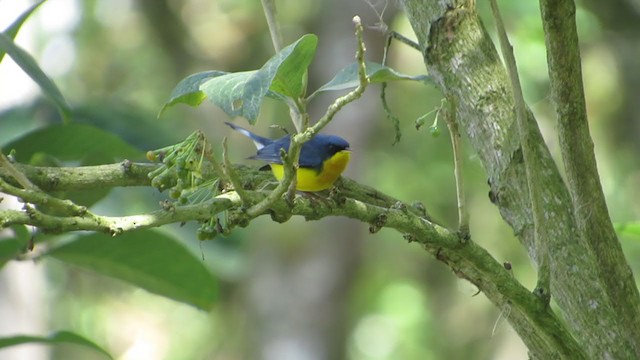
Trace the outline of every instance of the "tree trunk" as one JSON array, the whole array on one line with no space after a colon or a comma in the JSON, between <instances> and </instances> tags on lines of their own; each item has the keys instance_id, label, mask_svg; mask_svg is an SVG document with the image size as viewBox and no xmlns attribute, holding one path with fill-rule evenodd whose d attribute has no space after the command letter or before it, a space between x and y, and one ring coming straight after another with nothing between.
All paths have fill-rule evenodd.
<instances>
[{"instance_id":1,"label":"tree trunk","mask_svg":"<svg viewBox=\"0 0 640 360\"><path fill-rule=\"evenodd\" d=\"M527 185L526 174L515 121L514 103L507 75L494 46L476 12L475 2L455 1L404 0L403 5L418 39L429 74L445 95L454 98L460 128L467 136L486 170L491 191L490 196L535 262L537 252L533 237L533 219ZM528 111L528 130L535 145L535 155L538 159L536 172L543 180L543 197L546 222L542 226L550 227L554 236L546 245L551 255L551 293L574 337L590 358L637 358L640 354L640 328L636 320L640 312L640 301L636 287L615 235L610 232L611 224L609 219L599 218L601 232L608 234L599 247L595 246L583 225L590 220L582 209L575 211L576 191L574 187L567 189L541 135L532 113ZM536 332L545 332L544 328L528 329L513 323L511 318L512 323L529 348L534 357L544 357L554 353L551 349L538 349L541 343L535 341ZM601 248L603 244L613 249L606 254L608 267L603 267ZM606 206L603 201L592 205L598 214L606 214ZM590 173L582 176L597 176L595 161L591 158ZM563 158L570 157L575 149L564 147ZM593 181L594 188L599 188L599 182Z\"/></svg>"}]
</instances>

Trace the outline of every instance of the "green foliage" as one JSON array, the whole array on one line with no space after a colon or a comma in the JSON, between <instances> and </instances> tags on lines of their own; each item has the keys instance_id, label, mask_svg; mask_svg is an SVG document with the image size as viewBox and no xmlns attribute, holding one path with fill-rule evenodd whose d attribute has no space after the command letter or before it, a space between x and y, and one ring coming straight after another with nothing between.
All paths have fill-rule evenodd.
<instances>
[{"instance_id":1,"label":"green foliage","mask_svg":"<svg viewBox=\"0 0 640 360\"><path fill-rule=\"evenodd\" d=\"M261 104L265 96L271 91L281 97L296 100L304 93L304 81L303 76L315 53L317 44L317 36L307 34L292 44L284 48L263 65L261 69L253 71L234 73L212 78L201 85L201 89L211 101L220 107L231 117L242 116L254 124L257 119Z\"/></svg>"},{"instance_id":2,"label":"green foliage","mask_svg":"<svg viewBox=\"0 0 640 360\"><path fill-rule=\"evenodd\" d=\"M178 83L170 95L168 100L159 112L158 116L159 118L167 108L179 103L183 103L194 107L200 105L206 96L200 88L202 84L211 79L220 76L228 74L227 72L219 71L205 71L189 75Z\"/></svg>"},{"instance_id":3,"label":"green foliage","mask_svg":"<svg viewBox=\"0 0 640 360\"><path fill-rule=\"evenodd\" d=\"M100 162L111 161L118 159L139 159L143 156L141 152L111 133L87 124L72 123L67 125L50 125L27 134L3 146L4 149L16 151L16 159L22 162L31 162L37 154L43 153L62 161L83 161L87 165L93 165L99 161L89 161L91 157L100 159Z\"/></svg>"},{"instance_id":4,"label":"green foliage","mask_svg":"<svg viewBox=\"0 0 640 360\"><path fill-rule=\"evenodd\" d=\"M78 162L82 165L93 165L102 164L124 159L138 159L142 157L142 153L118 137L111 133L87 124L72 123L67 125L54 124L31 132L3 146L6 150L15 150L15 156L18 161L40 166L60 166L60 162ZM89 191L76 191L56 195L72 200L77 203L86 206L92 205L109 194L110 190L106 188Z\"/></svg>"},{"instance_id":5,"label":"green foliage","mask_svg":"<svg viewBox=\"0 0 640 360\"><path fill-rule=\"evenodd\" d=\"M61 92L55 84L42 70L30 54L20 47L16 45L11 36L5 33L0 33L0 55L8 54L15 62L19 66L39 85L45 94L55 103L59 110L64 121L67 122L71 116L71 109Z\"/></svg>"},{"instance_id":6,"label":"green foliage","mask_svg":"<svg viewBox=\"0 0 640 360\"><path fill-rule=\"evenodd\" d=\"M425 75L420 75L414 76L403 74L389 67L374 62L366 61L366 72L371 83L380 83L406 80L417 81L426 83L430 79ZM328 91L334 91L343 90L356 87L358 84L358 64L354 62L341 70L336 74L332 80L322 86L311 95L312 97L321 92Z\"/></svg>"},{"instance_id":7,"label":"green foliage","mask_svg":"<svg viewBox=\"0 0 640 360\"><path fill-rule=\"evenodd\" d=\"M3 33L11 39L15 39L16 36L22 26L26 20L44 1L43 0L34 4L20 15ZM0 63L7 52L1 49L0 50Z\"/></svg>"},{"instance_id":8,"label":"green foliage","mask_svg":"<svg viewBox=\"0 0 640 360\"><path fill-rule=\"evenodd\" d=\"M68 263L90 269L99 273L123 280L154 293L207 310L212 308L216 300L217 286L216 280L199 259L172 237L156 231L146 230L127 233L114 237L101 234L92 234L79 237L75 240L50 251L47 255Z\"/></svg>"},{"instance_id":9,"label":"green foliage","mask_svg":"<svg viewBox=\"0 0 640 360\"><path fill-rule=\"evenodd\" d=\"M0 349L12 346L30 343L43 343L53 345L68 343L83 346L94 350L104 355L110 359L114 358L103 348L91 341L75 333L68 331L59 331L45 337L41 336L23 335L1 338L0 339Z\"/></svg>"},{"instance_id":10,"label":"green foliage","mask_svg":"<svg viewBox=\"0 0 640 360\"><path fill-rule=\"evenodd\" d=\"M162 108L160 114L167 108L179 103L183 103L192 106L199 106L206 97L222 109L230 117L242 116L252 124L256 122L263 99L267 96L283 101L297 112L305 111L300 105L321 92L344 90L358 86L358 64L354 62L338 72L334 78L314 92L306 100L301 101L306 94L307 70L315 55L318 40L315 35L307 34L280 51L270 59L258 70L230 73L215 71L209 71L192 74L179 82ZM370 82L377 83L406 80L428 82L427 75L412 76L404 74L385 66L372 62L366 62L366 69Z\"/></svg>"},{"instance_id":11,"label":"green foliage","mask_svg":"<svg viewBox=\"0 0 640 360\"><path fill-rule=\"evenodd\" d=\"M10 228L14 233L13 237L0 241L0 269L9 261L13 259L21 253L25 251L27 246L30 236L29 232L25 226L21 225L15 225Z\"/></svg>"}]
</instances>

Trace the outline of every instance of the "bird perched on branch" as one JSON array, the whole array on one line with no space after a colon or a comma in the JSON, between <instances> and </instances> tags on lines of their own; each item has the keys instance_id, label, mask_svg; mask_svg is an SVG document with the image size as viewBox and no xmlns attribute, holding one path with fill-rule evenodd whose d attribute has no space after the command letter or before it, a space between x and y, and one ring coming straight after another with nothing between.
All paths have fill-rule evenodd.
<instances>
[{"instance_id":1,"label":"bird perched on branch","mask_svg":"<svg viewBox=\"0 0 640 360\"><path fill-rule=\"evenodd\" d=\"M342 138L334 135L318 134L302 145L298 163L296 190L308 192L315 192L331 188L335 182L347 167L350 157L349 143ZM281 148L288 152L292 136L287 135L275 140L259 136L248 130L228 122L225 123L231 128L250 138L254 143L257 149L257 154L249 158L268 162L274 175L280 181L284 175L284 169L281 154Z\"/></svg>"}]
</instances>

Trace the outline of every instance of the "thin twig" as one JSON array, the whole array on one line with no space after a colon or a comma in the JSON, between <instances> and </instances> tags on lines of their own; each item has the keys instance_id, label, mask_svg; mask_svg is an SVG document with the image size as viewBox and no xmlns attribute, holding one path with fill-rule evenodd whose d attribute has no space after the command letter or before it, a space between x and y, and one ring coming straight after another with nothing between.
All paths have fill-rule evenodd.
<instances>
[{"instance_id":1,"label":"thin twig","mask_svg":"<svg viewBox=\"0 0 640 360\"><path fill-rule=\"evenodd\" d=\"M248 196L245 191L239 178L233 169L233 165L228 158L227 137L224 137L222 145L223 145L223 159L224 165L222 169L227 181L229 181L238 195L242 201L244 206L249 206Z\"/></svg>"},{"instance_id":2,"label":"thin twig","mask_svg":"<svg viewBox=\"0 0 640 360\"><path fill-rule=\"evenodd\" d=\"M446 109L444 117L451 137L454 165L454 174L456 185L458 216L458 230L464 239L468 238L469 233L469 215L466 206L462 168L462 157L460 141L461 137L460 135L456 118L456 108L453 97L446 97L447 101L448 109Z\"/></svg>"},{"instance_id":3,"label":"thin twig","mask_svg":"<svg viewBox=\"0 0 640 360\"><path fill-rule=\"evenodd\" d=\"M307 141L313 137L332 120L336 113L349 103L354 101L361 97L369 83L369 79L366 74L366 68L364 55L366 50L363 38L363 27L359 15L352 18L356 28L355 36L356 35L358 46L356 53L356 60L358 64L358 73L359 83L357 87L347 94L337 99L328 107L326 112L315 124L293 138L293 142L302 142Z\"/></svg>"},{"instance_id":4,"label":"thin twig","mask_svg":"<svg viewBox=\"0 0 640 360\"><path fill-rule=\"evenodd\" d=\"M533 212L534 228L534 241L537 249L538 279L535 291L547 304L550 298L550 269L548 249L548 243L550 239L544 231L544 214L541 184L536 179L534 163L536 159L528 130L526 105L524 100L512 46L509 42L503 22L497 5L496 0L490 0L502 51L511 82L515 105L517 118L518 131L523 155L529 195Z\"/></svg>"},{"instance_id":5,"label":"thin twig","mask_svg":"<svg viewBox=\"0 0 640 360\"><path fill-rule=\"evenodd\" d=\"M415 49L416 50L421 51L419 44L412 40L395 31L391 31L387 34L391 37Z\"/></svg>"},{"instance_id":6,"label":"thin twig","mask_svg":"<svg viewBox=\"0 0 640 360\"><path fill-rule=\"evenodd\" d=\"M277 20L277 12L275 2L275 0L261 0L262 5L263 9L267 22L271 37L275 52L278 53L282 48L282 36Z\"/></svg>"},{"instance_id":7,"label":"thin twig","mask_svg":"<svg viewBox=\"0 0 640 360\"><path fill-rule=\"evenodd\" d=\"M382 82L381 87L380 98L387 118L393 124L395 136L394 137L393 145L398 144L401 138L400 123L400 119L394 115L390 108L388 104L386 95L386 91L388 84L387 82ZM387 62L388 54L391 43L394 37L392 35L393 31L387 33L387 37L386 42L383 53L382 65L386 66Z\"/></svg>"},{"instance_id":8,"label":"thin twig","mask_svg":"<svg viewBox=\"0 0 640 360\"><path fill-rule=\"evenodd\" d=\"M37 186L36 186L21 172L15 168L9 159L7 159L5 155L0 150L0 168L5 168L7 172L11 175L22 188L26 190L39 190Z\"/></svg>"},{"instance_id":9,"label":"thin twig","mask_svg":"<svg viewBox=\"0 0 640 360\"><path fill-rule=\"evenodd\" d=\"M71 201L54 197L37 189L22 189L14 186L6 182L0 178L0 191L7 194L12 195L17 197L26 203L36 204L44 207L53 208L66 214L69 214L75 216L84 216L91 217L92 215L85 206L78 205Z\"/></svg>"}]
</instances>

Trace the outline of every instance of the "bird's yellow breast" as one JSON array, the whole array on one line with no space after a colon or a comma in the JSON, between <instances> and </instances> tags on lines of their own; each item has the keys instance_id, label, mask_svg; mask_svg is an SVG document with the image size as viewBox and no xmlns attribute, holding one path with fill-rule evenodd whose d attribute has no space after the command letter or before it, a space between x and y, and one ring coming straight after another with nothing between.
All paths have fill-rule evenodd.
<instances>
[{"instance_id":1,"label":"bird's yellow breast","mask_svg":"<svg viewBox=\"0 0 640 360\"><path fill-rule=\"evenodd\" d=\"M346 168L350 158L350 151L344 150L338 152L328 159L324 161L322 168L319 172L314 169L308 168L299 168L297 171L297 184L296 189L301 191L314 192L331 188L334 183ZM270 164L274 176L280 181L284 175L284 167L280 164Z\"/></svg>"}]
</instances>

